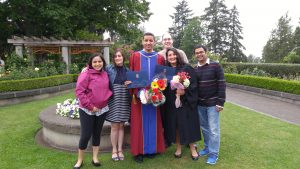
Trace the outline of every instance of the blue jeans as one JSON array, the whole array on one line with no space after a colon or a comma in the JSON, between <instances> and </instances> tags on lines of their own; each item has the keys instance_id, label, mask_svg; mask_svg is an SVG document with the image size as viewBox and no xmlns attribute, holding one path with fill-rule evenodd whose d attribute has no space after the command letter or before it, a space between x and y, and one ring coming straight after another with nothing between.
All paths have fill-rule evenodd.
<instances>
[{"instance_id":1,"label":"blue jeans","mask_svg":"<svg viewBox=\"0 0 300 169\"><path fill-rule=\"evenodd\" d=\"M202 130L202 133L204 137L204 145L210 154L213 154L218 156L220 145L220 127L219 112L216 111L216 106L207 107L199 106L198 105L198 110L200 122L200 126Z\"/></svg>"}]
</instances>

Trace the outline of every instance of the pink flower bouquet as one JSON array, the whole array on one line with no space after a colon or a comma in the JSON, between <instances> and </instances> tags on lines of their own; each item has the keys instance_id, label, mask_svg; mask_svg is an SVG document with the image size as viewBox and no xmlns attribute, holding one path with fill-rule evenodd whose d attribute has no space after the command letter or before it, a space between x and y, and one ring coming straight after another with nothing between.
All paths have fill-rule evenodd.
<instances>
[{"instance_id":1,"label":"pink flower bouquet","mask_svg":"<svg viewBox=\"0 0 300 169\"><path fill-rule=\"evenodd\" d=\"M189 77L187 72L178 72L177 75L173 76L172 80L170 81L171 87L172 90L177 89L186 89L190 84L190 80L189 82L190 75ZM177 95L176 93L175 107L178 108L182 106L182 104L180 100L180 95Z\"/></svg>"}]
</instances>

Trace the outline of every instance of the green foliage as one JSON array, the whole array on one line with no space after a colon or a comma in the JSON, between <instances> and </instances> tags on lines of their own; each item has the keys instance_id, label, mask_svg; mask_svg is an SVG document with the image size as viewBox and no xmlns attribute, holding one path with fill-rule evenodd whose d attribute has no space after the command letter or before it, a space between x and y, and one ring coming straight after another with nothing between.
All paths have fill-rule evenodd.
<instances>
[{"instance_id":1,"label":"green foliage","mask_svg":"<svg viewBox=\"0 0 300 169\"><path fill-rule=\"evenodd\" d=\"M201 16L202 22L204 25L207 44L208 49L212 52L221 55L225 54L226 51L229 45L228 40L229 26L230 24L229 11L223 0L211 0L210 2L210 6L206 8L205 8L204 12L205 14Z\"/></svg>"},{"instance_id":2,"label":"green foliage","mask_svg":"<svg viewBox=\"0 0 300 169\"><path fill-rule=\"evenodd\" d=\"M297 55L300 56L300 25L298 26L297 26L293 34L293 37L294 49L292 50L296 51Z\"/></svg>"},{"instance_id":3,"label":"green foliage","mask_svg":"<svg viewBox=\"0 0 300 169\"><path fill-rule=\"evenodd\" d=\"M226 68L226 67L234 65L235 67L236 65L237 73L239 74L244 70L248 69L251 73L256 68L257 70L261 70L268 74L272 77L280 78L285 79L292 79L296 80L299 79L300 73L300 64L289 64L263 63L258 63L260 64L254 63L245 63L227 62L223 62L222 65L224 68L225 70Z\"/></svg>"},{"instance_id":4,"label":"green foliage","mask_svg":"<svg viewBox=\"0 0 300 169\"><path fill-rule=\"evenodd\" d=\"M260 76L267 77L271 75L267 73L263 70L261 70L256 67L252 70L246 69L241 71L240 74L243 75L247 75Z\"/></svg>"},{"instance_id":5,"label":"green foliage","mask_svg":"<svg viewBox=\"0 0 300 169\"><path fill-rule=\"evenodd\" d=\"M277 28L273 30L269 39L264 47L262 55L262 58L265 63L281 63L283 62L283 58L294 48L293 41L292 27L290 24L291 18L286 14L279 19L277 26Z\"/></svg>"},{"instance_id":6,"label":"green foliage","mask_svg":"<svg viewBox=\"0 0 300 169\"><path fill-rule=\"evenodd\" d=\"M1 77L0 81L9 80L15 80L26 79L30 78L43 77L42 74L40 77L39 73L44 74L43 72L39 71L35 71L34 68L30 67L21 67L19 68L14 68L10 69L9 73L2 77Z\"/></svg>"},{"instance_id":7,"label":"green foliage","mask_svg":"<svg viewBox=\"0 0 300 169\"><path fill-rule=\"evenodd\" d=\"M73 63L70 65L70 74L79 74L81 71L83 67L80 68L77 64Z\"/></svg>"},{"instance_id":8,"label":"green foliage","mask_svg":"<svg viewBox=\"0 0 300 169\"><path fill-rule=\"evenodd\" d=\"M7 43L7 38L14 33L14 28L13 30L12 26L7 19L7 18L9 14L9 10L7 10L6 5L3 1L0 1L0 31L1 29L0 38L0 57L3 59L5 55L7 55L8 54L10 50L10 46Z\"/></svg>"},{"instance_id":9,"label":"green foliage","mask_svg":"<svg viewBox=\"0 0 300 169\"><path fill-rule=\"evenodd\" d=\"M228 31L229 36L228 40L229 44L229 49L226 51L225 56L230 62L238 62L243 61L244 63L247 59L246 56L243 52L242 50L245 50L245 47L241 44L240 40L241 40L244 38L241 36L242 32L242 27L240 22L239 21L239 13L235 5L234 5L233 9L230 10L230 14L229 33Z\"/></svg>"},{"instance_id":10,"label":"green foliage","mask_svg":"<svg viewBox=\"0 0 300 169\"><path fill-rule=\"evenodd\" d=\"M294 51L291 52L286 56L283 58L283 62L286 63L300 63L300 55L299 55Z\"/></svg>"},{"instance_id":11,"label":"green foliage","mask_svg":"<svg viewBox=\"0 0 300 169\"><path fill-rule=\"evenodd\" d=\"M24 67L27 67L29 63L26 57L23 58L19 56L15 53L13 53L7 58L6 62L6 66L8 70L17 69Z\"/></svg>"},{"instance_id":12,"label":"green foliage","mask_svg":"<svg viewBox=\"0 0 300 169\"><path fill-rule=\"evenodd\" d=\"M249 54L249 56L247 58L247 62L252 63L260 63L260 59L261 60L259 57L255 57L253 54Z\"/></svg>"},{"instance_id":13,"label":"green foliage","mask_svg":"<svg viewBox=\"0 0 300 169\"><path fill-rule=\"evenodd\" d=\"M201 26L200 18L199 17L195 17L191 19L186 27L185 26L182 42L180 48L181 49L185 52L189 60L191 60L194 53L194 49L195 45L199 44L203 44L203 29Z\"/></svg>"},{"instance_id":14,"label":"green foliage","mask_svg":"<svg viewBox=\"0 0 300 169\"><path fill-rule=\"evenodd\" d=\"M222 63L227 62L227 58L222 57L221 55L209 52L207 54L208 58L209 58L215 61Z\"/></svg>"},{"instance_id":15,"label":"green foliage","mask_svg":"<svg viewBox=\"0 0 300 169\"><path fill-rule=\"evenodd\" d=\"M238 74L237 66L233 64L227 64L224 68L223 66L224 73L237 74ZM221 65L224 66L224 63Z\"/></svg>"},{"instance_id":16,"label":"green foliage","mask_svg":"<svg viewBox=\"0 0 300 169\"><path fill-rule=\"evenodd\" d=\"M122 34L128 34L131 30L129 25L138 25L142 22L148 20L151 14L149 10L149 3L145 0L112 0L108 1L90 0L86 0L82 1L78 0L74 1L67 0L61 1L44 1L28 0L24 1L20 0L8 0L4 1L0 1L0 28L1 32L0 37L0 57L7 45L7 40L11 35L42 36L50 37L51 36L61 38L81 39L81 38L90 40L97 39L102 39L102 35L105 31L110 32L116 32Z\"/></svg>"},{"instance_id":17,"label":"green foliage","mask_svg":"<svg viewBox=\"0 0 300 169\"><path fill-rule=\"evenodd\" d=\"M56 62L53 60L47 60L40 64L35 66L28 66L28 64L27 60L17 56L13 56L8 59L9 60L9 64L8 66L9 68L6 74L0 78L0 81L7 80L16 80L32 78L43 77L61 74L65 73L66 66L65 63L61 62Z\"/></svg>"},{"instance_id":18,"label":"green foliage","mask_svg":"<svg viewBox=\"0 0 300 169\"><path fill-rule=\"evenodd\" d=\"M76 34L74 35L76 40L103 40L103 36L102 35L98 35L94 33L92 33L86 30L80 30L76 31Z\"/></svg>"},{"instance_id":19,"label":"green foliage","mask_svg":"<svg viewBox=\"0 0 300 169\"><path fill-rule=\"evenodd\" d=\"M45 77L29 79L16 80L0 81L0 92L18 91L34 89L43 88L54 86L58 86L58 85L71 83L76 81L78 75L76 74L67 74L65 75L60 75Z\"/></svg>"},{"instance_id":20,"label":"green foliage","mask_svg":"<svg viewBox=\"0 0 300 169\"><path fill-rule=\"evenodd\" d=\"M300 82L298 81L293 81L278 79L266 77L249 76L245 75L231 74L225 74L225 76L226 82L243 85L249 86L266 89L271 90L279 91L288 93L300 95Z\"/></svg>"},{"instance_id":21,"label":"green foliage","mask_svg":"<svg viewBox=\"0 0 300 169\"><path fill-rule=\"evenodd\" d=\"M192 10L190 10L188 6L188 2L186 0L182 0L180 1L179 1L177 6L174 7L176 12L174 14L170 16L173 21L172 27L169 28L169 31L173 39L173 46L177 48L179 48L182 44L183 43L182 41L184 34L184 30L186 26L187 26L191 16L192 16Z\"/></svg>"},{"instance_id":22,"label":"green foliage","mask_svg":"<svg viewBox=\"0 0 300 169\"><path fill-rule=\"evenodd\" d=\"M115 43L112 47L110 51L111 55L112 54L114 53L116 49L122 49L122 51L126 58L128 59L130 54L134 50L138 50L142 49L142 38L144 33L143 30L132 25L128 28L130 31L129 33L125 34L116 34L115 37Z\"/></svg>"}]
</instances>

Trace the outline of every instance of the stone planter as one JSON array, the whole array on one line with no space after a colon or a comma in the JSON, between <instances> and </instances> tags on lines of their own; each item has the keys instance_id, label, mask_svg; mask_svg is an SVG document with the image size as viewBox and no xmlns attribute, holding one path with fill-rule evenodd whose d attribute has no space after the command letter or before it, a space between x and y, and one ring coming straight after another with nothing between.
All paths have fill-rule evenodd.
<instances>
[{"instance_id":1,"label":"stone planter","mask_svg":"<svg viewBox=\"0 0 300 169\"><path fill-rule=\"evenodd\" d=\"M42 142L51 147L63 150L72 151L78 151L78 146L80 135L80 121L77 119L72 119L68 117L62 117L55 114L56 105L49 107L40 113L39 118L42 128L38 134ZM109 122L105 122L102 131L101 136L100 147L100 151L111 151L110 131L111 129ZM130 126L126 122L125 127L124 146L127 147L130 141ZM90 151L91 149L91 144L89 143L87 150Z\"/></svg>"}]
</instances>

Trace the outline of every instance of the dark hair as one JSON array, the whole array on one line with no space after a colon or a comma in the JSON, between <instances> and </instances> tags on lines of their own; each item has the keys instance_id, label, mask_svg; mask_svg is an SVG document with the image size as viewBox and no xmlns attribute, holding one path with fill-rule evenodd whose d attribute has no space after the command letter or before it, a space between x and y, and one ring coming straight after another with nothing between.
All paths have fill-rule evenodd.
<instances>
[{"instance_id":1,"label":"dark hair","mask_svg":"<svg viewBox=\"0 0 300 169\"><path fill-rule=\"evenodd\" d=\"M196 45L194 48L194 52L195 54L195 50L199 48L203 48L206 54L207 52L207 47L203 45Z\"/></svg>"},{"instance_id":2,"label":"dark hair","mask_svg":"<svg viewBox=\"0 0 300 169\"><path fill-rule=\"evenodd\" d=\"M144 32L143 38L143 40L145 36L152 36L155 41L155 37L153 33L147 32L145 34Z\"/></svg>"},{"instance_id":3,"label":"dark hair","mask_svg":"<svg viewBox=\"0 0 300 169\"><path fill-rule=\"evenodd\" d=\"M177 66L181 66L185 65L185 63L182 58L181 54L174 48L168 48L166 51L166 62L167 66L171 66L170 61L169 63L167 57L168 59L168 53L169 51L173 51L173 52L177 57L176 58L176 62Z\"/></svg>"},{"instance_id":4,"label":"dark hair","mask_svg":"<svg viewBox=\"0 0 300 169\"><path fill-rule=\"evenodd\" d=\"M116 49L113 56L113 60L112 61L114 65L116 65L115 60L116 55L119 51L121 53L123 60L123 65L125 62L125 58L123 54L121 49L117 49L117 51Z\"/></svg>"},{"instance_id":5,"label":"dark hair","mask_svg":"<svg viewBox=\"0 0 300 169\"><path fill-rule=\"evenodd\" d=\"M102 70L104 70L106 66L106 62L102 54L100 53L95 53L91 55L88 61L88 65L90 69L93 69L92 65L92 61L95 57L99 56L103 62L103 65Z\"/></svg>"}]
</instances>

